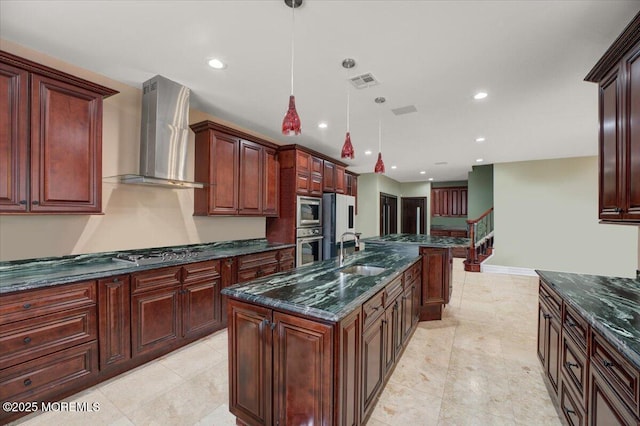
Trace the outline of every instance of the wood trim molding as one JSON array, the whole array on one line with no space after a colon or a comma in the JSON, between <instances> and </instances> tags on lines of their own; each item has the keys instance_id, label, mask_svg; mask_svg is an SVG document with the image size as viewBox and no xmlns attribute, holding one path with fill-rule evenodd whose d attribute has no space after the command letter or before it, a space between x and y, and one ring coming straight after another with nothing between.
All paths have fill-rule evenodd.
<instances>
[{"instance_id":1,"label":"wood trim molding","mask_svg":"<svg viewBox=\"0 0 640 426\"><path fill-rule=\"evenodd\" d=\"M205 120L191 125L189 126L196 134L205 130L211 130L220 132L256 143L270 148L277 149L280 147L276 144L263 139L258 136L218 123L209 120Z\"/></svg>"},{"instance_id":2,"label":"wood trim molding","mask_svg":"<svg viewBox=\"0 0 640 426\"><path fill-rule=\"evenodd\" d=\"M481 266L481 272L486 273L508 274L513 275L534 276L538 276L535 271L536 270L531 268L517 267L504 266L496 265L488 265L484 263Z\"/></svg>"},{"instance_id":3,"label":"wood trim molding","mask_svg":"<svg viewBox=\"0 0 640 426\"><path fill-rule=\"evenodd\" d=\"M8 64L25 70L31 72L71 84L101 95L105 98L119 93L118 91L106 87L61 71L49 67L18 56L2 50L0 50L0 62Z\"/></svg>"},{"instance_id":4,"label":"wood trim molding","mask_svg":"<svg viewBox=\"0 0 640 426\"><path fill-rule=\"evenodd\" d=\"M339 165L343 167L347 167L349 165L319 152L298 144L290 144L288 145L284 145L279 147L279 151L292 150L300 150L319 158L326 160L334 164Z\"/></svg>"},{"instance_id":5,"label":"wood trim molding","mask_svg":"<svg viewBox=\"0 0 640 426\"><path fill-rule=\"evenodd\" d=\"M635 16L613 43L583 80L596 83L602 80L611 68L620 61L623 56L633 46L640 41L640 11Z\"/></svg>"}]
</instances>

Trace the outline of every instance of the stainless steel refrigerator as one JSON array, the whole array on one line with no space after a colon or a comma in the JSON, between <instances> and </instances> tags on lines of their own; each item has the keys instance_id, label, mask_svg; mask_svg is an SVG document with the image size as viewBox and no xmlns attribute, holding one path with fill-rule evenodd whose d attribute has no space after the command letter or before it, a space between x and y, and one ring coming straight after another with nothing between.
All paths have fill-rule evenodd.
<instances>
[{"instance_id":1,"label":"stainless steel refrigerator","mask_svg":"<svg viewBox=\"0 0 640 426\"><path fill-rule=\"evenodd\" d=\"M345 232L356 232L355 227L355 197L341 194L329 193L323 194L323 212L322 216L323 222L323 259L329 259L337 256L338 254L341 235ZM344 237L345 247L353 247L356 239L351 235Z\"/></svg>"}]
</instances>

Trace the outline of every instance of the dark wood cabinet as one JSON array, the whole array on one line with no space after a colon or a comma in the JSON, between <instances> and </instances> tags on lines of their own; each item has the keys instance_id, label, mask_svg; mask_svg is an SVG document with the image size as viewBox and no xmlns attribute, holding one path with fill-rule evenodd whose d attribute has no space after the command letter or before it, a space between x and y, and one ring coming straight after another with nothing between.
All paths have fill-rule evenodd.
<instances>
[{"instance_id":1,"label":"dark wood cabinet","mask_svg":"<svg viewBox=\"0 0 640 426\"><path fill-rule=\"evenodd\" d=\"M323 160L307 152L297 149L293 152L295 156L296 186L296 192L298 195L317 196L322 196L323 190L323 176L324 164Z\"/></svg>"},{"instance_id":2,"label":"dark wood cabinet","mask_svg":"<svg viewBox=\"0 0 640 426\"><path fill-rule=\"evenodd\" d=\"M334 163L328 160L324 160L323 173L323 192L332 192L344 194L346 192L345 171L345 167Z\"/></svg>"},{"instance_id":3,"label":"dark wood cabinet","mask_svg":"<svg viewBox=\"0 0 640 426\"><path fill-rule=\"evenodd\" d=\"M100 370L103 371L113 366L127 361L131 358L130 299L130 280L128 275L100 279L98 283L99 345L99 352Z\"/></svg>"},{"instance_id":4,"label":"dark wood cabinet","mask_svg":"<svg viewBox=\"0 0 640 426\"><path fill-rule=\"evenodd\" d=\"M599 118L600 122L599 141L599 217L602 221L640 223L640 124L640 48L640 12L632 21L585 78L585 80L599 84Z\"/></svg>"},{"instance_id":5,"label":"dark wood cabinet","mask_svg":"<svg viewBox=\"0 0 640 426\"><path fill-rule=\"evenodd\" d=\"M589 381L589 414L586 424L590 426L599 426L603 425L612 426L623 426L636 425L640 423L638 419L621 400L606 380L597 369L591 367Z\"/></svg>"},{"instance_id":6,"label":"dark wood cabinet","mask_svg":"<svg viewBox=\"0 0 640 426\"><path fill-rule=\"evenodd\" d=\"M374 320L363 330L362 339L362 380L361 389L362 393L361 402L361 418L366 419L373 409L378 396L381 390L385 377L386 364L385 360L386 338L386 324L385 315L380 315Z\"/></svg>"},{"instance_id":7,"label":"dark wood cabinet","mask_svg":"<svg viewBox=\"0 0 640 426\"><path fill-rule=\"evenodd\" d=\"M70 393L88 385L96 378L98 371L98 331L96 305L97 297L95 280L27 291L1 296L0 301L0 348L0 401L5 402L25 402L58 401L57 395ZM7 412L3 410L0 414L0 422L4 424L24 414Z\"/></svg>"},{"instance_id":8,"label":"dark wood cabinet","mask_svg":"<svg viewBox=\"0 0 640 426\"><path fill-rule=\"evenodd\" d=\"M420 321L441 319L443 306L449 303L452 287L452 260L451 249L447 248L420 247L420 252L422 259L422 274L420 308Z\"/></svg>"},{"instance_id":9,"label":"dark wood cabinet","mask_svg":"<svg viewBox=\"0 0 640 426\"><path fill-rule=\"evenodd\" d=\"M167 352L187 340L207 334L222 327L220 292L221 280L220 261L215 260L157 269L131 274L132 297L131 295L132 357L148 354Z\"/></svg>"},{"instance_id":10,"label":"dark wood cabinet","mask_svg":"<svg viewBox=\"0 0 640 426\"><path fill-rule=\"evenodd\" d=\"M237 301L232 299L229 304L229 346L234 356L230 357L230 411L246 424L266 425L283 424L331 424L333 420L333 365L332 354L333 328L329 325Z\"/></svg>"},{"instance_id":11,"label":"dark wood cabinet","mask_svg":"<svg viewBox=\"0 0 640 426\"><path fill-rule=\"evenodd\" d=\"M431 193L431 213L432 217L467 217L467 187L443 187L441 188L432 188Z\"/></svg>"},{"instance_id":12,"label":"dark wood cabinet","mask_svg":"<svg viewBox=\"0 0 640 426\"><path fill-rule=\"evenodd\" d=\"M195 133L195 180L209 184L204 188L194 190L194 215L228 215L275 216L279 215L279 189L278 160L275 145L234 129L209 121L204 121L190 126Z\"/></svg>"},{"instance_id":13,"label":"dark wood cabinet","mask_svg":"<svg viewBox=\"0 0 640 426\"><path fill-rule=\"evenodd\" d=\"M560 375L560 327L558 318L544 302L539 302L539 309L538 338L543 340L538 342L538 355L543 363L545 374L549 379L557 395Z\"/></svg>"},{"instance_id":14,"label":"dark wood cabinet","mask_svg":"<svg viewBox=\"0 0 640 426\"><path fill-rule=\"evenodd\" d=\"M241 283L249 281L276 273L279 268L278 251L274 250L264 252L240 256L236 257L237 267L237 283Z\"/></svg>"},{"instance_id":15,"label":"dark wood cabinet","mask_svg":"<svg viewBox=\"0 0 640 426\"><path fill-rule=\"evenodd\" d=\"M337 165L336 164L335 175L335 192L338 193L342 194L346 193L345 169L343 166Z\"/></svg>"},{"instance_id":16,"label":"dark wood cabinet","mask_svg":"<svg viewBox=\"0 0 640 426\"><path fill-rule=\"evenodd\" d=\"M338 351L339 373L340 380L338 390L338 406L336 410L338 414L337 424L353 426L360 424L360 394L362 351L361 347L362 329L362 317L361 310L359 308L342 321L339 329L338 344L340 350Z\"/></svg>"},{"instance_id":17,"label":"dark wood cabinet","mask_svg":"<svg viewBox=\"0 0 640 426\"><path fill-rule=\"evenodd\" d=\"M282 249L278 251L278 272L286 271L295 268L295 247L289 247L291 248Z\"/></svg>"},{"instance_id":18,"label":"dark wood cabinet","mask_svg":"<svg viewBox=\"0 0 640 426\"><path fill-rule=\"evenodd\" d=\"M117 92L10 54L0 51L0 120L3 124L0 135L0 213L81 213L88 214L101 212L102 164L102 99Z\"/></svg>"}]
</instances>

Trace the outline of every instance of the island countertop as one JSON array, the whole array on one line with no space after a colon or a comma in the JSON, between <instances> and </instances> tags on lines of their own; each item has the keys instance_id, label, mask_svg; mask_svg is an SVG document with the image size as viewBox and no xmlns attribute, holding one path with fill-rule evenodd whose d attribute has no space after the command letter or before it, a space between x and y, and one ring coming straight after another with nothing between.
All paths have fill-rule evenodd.
<instances>
[{"instance_id":1,"label":"island countertop","mask_svg":"<svg viewBox=\"0 0 640 426\"><path fill-rule=\"evenodd\" d=\"M294 248L295 244L278 244L268 243L266 239L250 239L155 248L141 249L113 252L106 252L59 257L54 257L0 262L0 294L51 286L87 280L98 279L110 276L190 263L231 257L290 247ZM159 263L138 266L112 259L119 253L136 254L146 254L159 251L181 251L188 250L192 252L192 256L185 259L175 259Z\"/></svg>"},{"instance_id":2,"label":"island countertop","mask_svg":"<svg viewBox=\"0 0 640 426\"><path fill-rule=\"evenodd\" d=\"M336 259L332 259L314 263L271 276L232 286L222 290L222 294L244 301L304 315L331 322L338 322L369 299L420 258L417 245L390 244L383 246L368 245L366 250L347 255L343 268ZM355 264L365 264L385 268L384 272L375 276L366 276L340 273L341 270Z\"/></svg>"},{"instance_id":3,"label":"island countertop","mask_svg":"<svg viewBox=\"0 0 640 426\"><path fill-rule=\"evenodd\" d=\"M640 279L623 278L537 270L538 275L548 284L596 330L610 343L620 351L631 362L640 370Z\"/></svg>"},{"instance_id":4,"label":"island countertop","mask_svg":"<svg viewBox=\"0 0 640 426\"><path fill-rule=\"evenodd\" d=\"M460 247L468 247L470 244L470 238L460 237L434 236L423 234L390 234L388 235L380 236L363 239L366 243L401 243L429 247L451 248Z\"/></svg>"}]
</instances>

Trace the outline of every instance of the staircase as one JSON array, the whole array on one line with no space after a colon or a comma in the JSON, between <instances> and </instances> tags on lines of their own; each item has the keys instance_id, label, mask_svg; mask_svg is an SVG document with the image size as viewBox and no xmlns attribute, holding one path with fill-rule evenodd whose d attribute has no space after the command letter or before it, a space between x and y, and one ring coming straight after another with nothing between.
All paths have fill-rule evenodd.
<instances>
[{"instance_id":1,"label":"staircase","mask_svg":"<svg viewBox=\"0 0 640 426\"><path fill-rule=\"evenodd\" d=\"M468 233L470 240L470 245L467 253L467 257L464 263L465 267L465 271L472 272L481 272L481 263L488 258L492 254L494 245L494 232L493 207L492 207L484 213L478 218L473 220L467 220Z\"/></svg>"}]
</instances>

